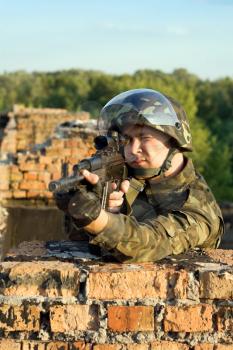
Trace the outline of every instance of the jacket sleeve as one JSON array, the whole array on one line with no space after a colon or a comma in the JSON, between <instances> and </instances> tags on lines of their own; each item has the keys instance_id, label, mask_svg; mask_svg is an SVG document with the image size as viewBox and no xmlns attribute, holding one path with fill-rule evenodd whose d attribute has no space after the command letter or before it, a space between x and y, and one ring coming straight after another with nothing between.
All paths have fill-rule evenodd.
<instances>
[{"instance_id":1,"label":"jacket sleeve","mask_svg":"<svg viewBox=\"0 0 233 350\"><path fill-rule=\"evenodd\" d=\"M135 217L122 214L109 214L109 220L106 228L100 233L92 239L91 243L96 244L109 251L120 261L129 262L142 262L159 260L171 254L179 254L195 247L207 247L212 248L216 247L219 236L222 232L221 221L219 217L215 215L215 220L210 221L209 215L205 215L205 211L201 210L193 210L188 207L181 211L172 211L165 215L160 215L154 218L145 220L144 222L138 222Z\"/></svg>"}]
</instances>

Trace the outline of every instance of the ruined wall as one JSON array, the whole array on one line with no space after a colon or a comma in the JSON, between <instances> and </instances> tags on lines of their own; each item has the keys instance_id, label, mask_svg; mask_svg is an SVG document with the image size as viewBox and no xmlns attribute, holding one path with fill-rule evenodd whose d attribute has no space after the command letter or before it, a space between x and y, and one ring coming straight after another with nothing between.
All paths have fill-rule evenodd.
<instances>
[{"instance_id":1,"label":"ruined wall","mask_svg":"<svg viewBox=\"0 0 233 350\"><path fill-rule=\"evenodd\" d=\"M66 121L77 120L88 120L90 116L88 112L71 113L64 109L42 108L29 108L19 105L15 105L12 112L7 114L8 121L2 133L1 155L10 153L13 154L20 151L28 150L36 144L40 144L46 141L53 133L56 126Z\"/></svg>"},{"instance_id":2,"label":"ruined wall","mask_svg":"<svg viewBox=\"0 0 233 350\"><path fill-rule=\"evenodd\" d=\"M77 349L114 350L127 349L134 350L228 350L233 349L233 258L232 251L211 250L191 252L185 255L165 259L158 263L130 264L119 264L112 262L105 262L84 247L84 242L57 242L22 244L18 250L11 253L1 265L0 283L1 287L0 349L23 350L73 350Z\"/></svg>"},{"instance_id":3,"label":"ruined wall","mask_svg":"<svg viewBox=\"0 0 233 350\"><path fill-rule=\"evenodd\" d=\"M61 168L62 162L70 162L70 172L73 165L83 158L89 156L94 152L93 143L93 137L97 131L93 128L96 124L92 123L92 131L89 126L89 113L83 112L73 114L69 113L65 110L43 109L34 109L15 107L13 112L9 114L9 120L4 131L4 137L2 141L0 152L1 156L0 169L0 200L23 199L33 200L34 199L44 199L46 203L53 196L48 190L48 183L61 177ZM68 123L68 127L58 127L59 123L65 125L64 123Z\"/></svg>"},{"instance_id":4,"label":"ruined wall","mask_svg":"<svg viewBox=\"0 0 233 350\"><path fill-rule=\"evenodd\" d=\"M93 140L97 133L96 120L89 120L89 114L85 112L71 114L64 110L44 109L30 109L16 106L13 111L6 116L0 126L1 130L0 155L0 207L7 215L0 215L0 256L13 246L17 246L21 241L36 239L64 239L63 214L55 207L51 192L48 191L48 183L61 177L62 162L67 162L71 173L73 165L94 153ZM6 212L2 206L8 208Z\"/></svg>"}]
</instances>

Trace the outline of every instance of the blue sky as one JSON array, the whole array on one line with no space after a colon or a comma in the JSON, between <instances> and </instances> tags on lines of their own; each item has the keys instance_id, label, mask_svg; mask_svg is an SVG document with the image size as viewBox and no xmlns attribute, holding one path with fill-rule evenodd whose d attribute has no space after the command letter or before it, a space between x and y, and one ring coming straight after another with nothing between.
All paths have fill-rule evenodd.
<instances>
[{"instance_id":1,"label":"blue sky","mask_svg":"<svg viewBox=\"0 0 233 350\"><path fill-rule=\"evenodd\" d=\"M101 70L110 73L132 73L139 69L159 69L165 72L170 72L177 68L184 68L202 78L215 79L226 76L233 77L233 0L121 0L115 1L109 0L0 0L0 73L18 70L35 71L51 71L74 68Z\"/></svg>"}]
</instances>

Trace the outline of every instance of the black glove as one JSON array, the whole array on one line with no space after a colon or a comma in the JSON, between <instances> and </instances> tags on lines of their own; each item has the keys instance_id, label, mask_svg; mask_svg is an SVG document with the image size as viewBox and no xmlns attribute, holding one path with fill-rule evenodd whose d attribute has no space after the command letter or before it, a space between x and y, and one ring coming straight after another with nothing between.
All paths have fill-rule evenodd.
<instances>
[{"instance_id":1,"label":"black glove","mask_svg":"<svg viewBox=\"0 0 233 350\"><path fill-rule=\"evenodd\" d=\"M75 193L74 191L66 193L57 193L55 198L58 208L62 210L74 218L76 226L80 227L80 228L85 226L89 224L99 216L101 209L101 205L102 187L99 181L96 185L92 185L86 181L85 184L80 185L77 191Z\"/></svg>"}]
</instances>

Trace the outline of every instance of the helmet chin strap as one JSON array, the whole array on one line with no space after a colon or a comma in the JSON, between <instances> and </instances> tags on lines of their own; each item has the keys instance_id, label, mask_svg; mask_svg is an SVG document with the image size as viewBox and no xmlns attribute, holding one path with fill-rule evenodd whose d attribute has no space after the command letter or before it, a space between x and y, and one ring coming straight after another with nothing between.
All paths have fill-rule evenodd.
<instances>
[{"instance_id":1,"label":"helmet chin strap","mask_svg":"<svg viewBox=\"0 0 233 350\"><path fill-rule=\"evenodd\" d=\"M160 167L156 168L133 168L129 167L129 175L133 176L133 177L141 179L143 178L145 179L154 177L158 176L165 177L165 172L171 167L171 163L172 159L177 152L178 154L179 150L176 148L170 148L168 153L163 163Z\"/></svg>"}]
</instances>

